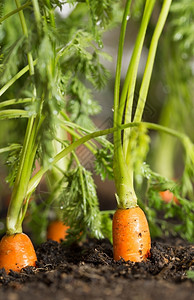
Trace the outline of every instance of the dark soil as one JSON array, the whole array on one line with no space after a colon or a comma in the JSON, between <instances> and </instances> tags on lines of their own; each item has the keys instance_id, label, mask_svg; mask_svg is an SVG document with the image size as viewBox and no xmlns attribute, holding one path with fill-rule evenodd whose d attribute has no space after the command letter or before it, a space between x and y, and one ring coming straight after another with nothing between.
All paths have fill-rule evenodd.
<instances>
[{"instance_id":1,"label":"dark soil","mask_svg":"<svg viewBox=\"0 0 194 300\"><path fill-rule=\"evenodd\" d=\"M162 241L153 242L152 246L151 255L147 262L137 263L118 261L120 262L113 262L112 245L106 240L102 241L90 240L82 244L69 247L50 241L41 245L37 249L38 260L36 269L30 267L23 270L20 274L11 271L9 275L5 274L4 270L0 270L0 300L36 300L51 299L60 300L77 299L81 300L92 299L122 299L149 300L158 299L187 300L194 299L194 282L187 278L187 270L194 270L194 246L182 244L178 241L170 240L167 244Z\"/></svg>"}]
</instances>

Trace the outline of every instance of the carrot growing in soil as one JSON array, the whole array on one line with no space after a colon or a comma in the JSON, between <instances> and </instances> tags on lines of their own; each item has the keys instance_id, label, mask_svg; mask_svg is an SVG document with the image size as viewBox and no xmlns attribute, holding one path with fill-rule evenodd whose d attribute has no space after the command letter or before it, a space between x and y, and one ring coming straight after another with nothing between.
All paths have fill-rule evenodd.
<instances>
[{"instance_id":1,"label":"carrot growing in soil","mask_svg":"<svg viewBox=\"0 0 194 300\"><path fill-rule=\"evenodd\" d=\"M56 220L50 223L47 230L47 239L49 240L58 241L56 242L61 242L61 240L64 240L67 234L67 230L69 229L69 226L66 225L62 222L64 221Z\"/></svg>"},{"instance_id":2,"label":"carrot growing in soil","mask_svg":"<svg viewBox=\"0 0 194 300\"><path fill-rule=\"evenodd\" d=\"M66 52L75 43L77 53L83 53L84 58L88 57L85 51L80 51L80 43L85 35L77 36L66 47L60 44L61 35L57 41L57 46L49 40L54 38L54 26L49 27L55 20L53 6L49 6L50 1L46 1L45 9L41 9L43 16L41 16L37 0L32 0L35 12L36 28L39 33L37 36L44 38L39 49L37 60L33 60L31 52L27 53L28 65L21 70L8 82L0 90L0 96L18 79L29 71L30 75L28 79L32 86L30 90L32 110L5 110L0 112L0 118L8 118L23 117L28 118L27 129L19 161L16 177L14 177L14 184L12 196L7 215L7 238L11 241L22 235L22 223L25 216L30 197L36 188L45 173L56 167L58 162L85 142L89 148L92 144L87 141L114 132L114 144L115 148L114 165L115 180L117 189L118 209L114 217L116 230L114 242L114 248L118 249L117 258L132 259L132 253L127 253L126 257L119 251L124 246L119 242L122 240L119 228L124 227L130 223L134 223L145 217L137 204L137 199L133 185L134 161L135 154L141 155L136 150L136 133L140 143L146 139L145 128L164 131L185 141L186 149L191 149L187 139L174 131L155 124L141 123L141 119L152 69L157 43L170 3L170 1L164 1L164 6L156 28L150 48L150 53L141 89L135 117L132 123L130 113L138 64L147 25L155 1L146 1L145 12L142 20L142 24L133 55L120 101L119 100L119 92L120 70L124 33L131 1L127 1L125 15L122 30L115 88L114 123L114 128L98 131L82 130L78 124L79 134L68 131L75 136L75 141L66 148L66 144L56 156L39 146L46 146L57 137L53 132L56 124L60 123L59 119L52 119L62 112L58 104L64 100L61 94L66 94L65 85L67 78L59 77L63 68L66 73L69 62L65 61L62 70L57 63ZM70 173L72 188L76 188L76 195L80 196L77 183L79 178L82 199L74 196L73 205L66 200L72 223L76 217L81 215L82 227L87 232L92 232L93 236L100 238L104 237L102 229L102 217L99 211L97 198L91 176L79 163L76 172ZM149 256L150 246L149 231L145 221L141 227L135 227L131 230L134 244L135 260L141 260ZM25 265L35 265L36 256L34 255L33 261L26 259L23 246L19 243L22 253L22 262L12 260L8 253L16 253L11 242L6 251L3 245L6 238L2 239L1 246L2 262L1 266L7 270L12 269L19 271ZM31 178L33 167L37 153L41 155L42 163L39 171ZM18 8L26 43L28 33L22 10ZM93 80L95 69L99 72L99 67L94 69L92 63L96 61L96 53L89 61L90 70L89 74ZM125 222L120 222L120 213L126 213L127 217ZM74 123L66 122L66 127L76 128ZM5 254L10 258L10 264L5 263ZM3 102L15 104L17 99L9 100ZM50 55L46 56L45 48L49 50ZM37 57L37 48L32 54ZM76 90L80 84L79 80L74 89ZM125 112L125 120L123 125L123 112ZM87 69L84 60L83 70ZM16 257L20 257L18 248ZM19 8L19 0L15 0ZM72 64L74 60L72 56L70 61ZM44 140L43 136L48 143L43 144ZM84 89L83 96L87 96ZM124 136L120 133L124 129ZM53 135L47 137L52 131ZM96 25L96 17L93 21ZM29 100L23 99L23 103ZM118 236L118 244L115 240ZM89 34L88 40L92 39ZM91 47L92 43L86 44ZM36 78L32 77L35 72ZM126 138L129 133L130 139ZM143 143L145 149L147 144ZM144 242L144 233L146 241ZM35 64L36 68L34 73Z\"/></svg>"},{"instance_id":3,"label":"carrot growing in soil","mask_svg":"<svg viewBox=\"0 0 194 300\"><path fill-rule=\"evenodd\" d=\"M23 268L28 266L32 266L35 267L37 259L36 254L34 248L30 239L26 234L22 233L18 233L10 235L5 235L2 239L0 243L0 269L4 268L7 273L9 273L10 269L17 272L21 270Z\"/></svg>"},{"instance_id":4,"label":"carrot growing in soil","mask_svg":"<svg viewBox=\"0 0 194 300\"><path fill-rule=\"evenodd\" d=\"M136 262L144 260L150 255L151 242L148 224L144 213L137 203L137 197L134 188L134 172L136 161L144 159L147 149L148 138L146 141L146 135L144 129L140 127L136 131L133 129L125 129L122 136L120 131L114 132L114 175L117 193L116 198L117 198L118 208L113 217L113 242L114 260L122 259ZM143 15L138 35L135 44L131 60L128 69L121 94L120 93L120 81L122 57L125 33L130 11L131 1L129 0L126 3L121 29L120 40L119 44L117 65L115 85L114 110L114 127L131 122L141 122L143 112L147 96L151 76L157 47L158 41L165 23L171 3L171 0L165 0L160 13L151 42L150 46L143 78L139 93L139 96L133 120L132 119L132 112L135 86L137 75L138 66L146 32L151 15L154 7L155 1L151 0L146 1ZM138 150L138 138L140 144L141 134L144 140L142 147L145 151L143 157Z\"/></svg>"},{"instance_id":5,"label":"carrot growing in soil","mask_svg":"<svg viewBox=\"0 0 194 300\"><path fill-rule=\"evenodd\" d=\"M18 271L27 266L35 266L37 259L35 251L31 241L28 236L22 233L22 223L30 197L30 196L25 200L26 185L31 176L32 168L36 151L36 131L39 119L35 119L35 116L31 116L28 121L24 142L21 153L19 165L14 185L11 199L8 210L6 224L6 235L2 239L0 243L0 268L4 268L8 274L10 269ZM22 10L19 10L19 15L23 34L27 39L28 35L28 32L24 15ZM28 69L31 76L34 76L34 64L31 52L27 52L28 65ZM20 0L15 0L17 8L20 9ZM9 86L8 84L5 89L1 89L2 95ZM34 97L36 92L34 88ZM12 85L14 82L10 81Z\"/></svg>"}]
</instances>

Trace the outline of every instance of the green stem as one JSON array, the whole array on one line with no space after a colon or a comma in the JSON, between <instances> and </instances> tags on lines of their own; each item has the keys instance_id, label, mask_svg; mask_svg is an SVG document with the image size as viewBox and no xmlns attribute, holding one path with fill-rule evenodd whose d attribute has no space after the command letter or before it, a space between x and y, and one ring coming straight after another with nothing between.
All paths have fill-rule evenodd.
<instances>
[{"instance_id":1,"label":"green stem","mask_svg":"<svg viewBox=\"0 0 194 300\"><path fill-rule=\"evenodd\" d=\"M66 126L63 124L61 124L61 127L69 133L76 138L80 138L81 136L81 135L77 133L73 130L67 126ZM92 153L94 154L96 151L95 147L96 149L96 147L93 146L88 143L87 142L86 146L91 152ZM92 144L96 146L94 143Z\"/></svg>"},{"instance_id":2,"label":"green stem","mask_svg":"<svg viewBox=\"0 0 194 300\"><path fill-rule=\"evenodd\" d=\"M72 152L76 162L79 169L79 174L81 185L82 192L83 198L83 207L84 215L86 216L87 211L86 206L86 193L85 188L83 175L82 170L82 165L81 165L79 160L77 156L74 151Z\"/></svg>"},{"instance_id":3,"label":"green stem","mask_svg":"<svg viewBox=\"0 0 194 300\"><path fill-rule=\"evenodd\" d=\"M9 152L14 150L18 150L21 149L21 145L17 144L11 144L10 146L2 148L0 148L0 155L2 153Z\"/></svg>"},{"instance_id":4,"label":"green stem","mask_svg":"<svg viewBox=\"0 0 194 300\"><path fill-rule=\"evenodd\" d=\"M6 223L7 231L8 235L14 234L22 231L22 222L24 217L24 213L27 205L24 205L24 211L22 212L23 203L26 196L27 187L31 176L32 168L37 148L36 137L37 139L37 129L39 126L39 117L31 116L28 122L23 145L20 159L19 166L14 184L12 195L10 203L8 210ZM19 11L19 15L23 32L23 33L28 38L28 32L24 16L23 11ZM31 77L34 73L34 64L31 52L27 52L28 62L28 66ZM19 0L15 0L18 9L21 5ZM34 97L31 102L34 102L36 95L36 89L34 86Z\"/></svg>"},{"instance_id":5,"label":"green stem","mask_svg":"<svg viewBox=\"0 0 194 300\"><path fill-rule=\"evenodd\" d=\"M7 215L7 234L13 234L18 232L22 232L21 224L23 219L22 208L23 202L26 197L27 186L30 179L32 168L37 147L36 143L36 139L38 123L38 117L34 123L34 118L31 118L28 123L26 134L23 146L22 151L19 167L14 185L11 199Z\"/></svg>"},{"instance_id":6,"label":"green stem","mask_svg":"<svg viewBox=\"0 0 194 300\"><path fill-rule=\"evenodd\" d=\"M62 124L61 125L64 129L74 137L77 138L79 138L83 136L83 132L86 133L91 133L91 131L75 123L72 123L69 118L67 114L63 111L60 112L60 113L63 117L65 120L65 121L60 120ZM96 152L97 145L91 141L85 145L93 154ZM72 129L72 128L77 130L78 131L72 130ZM65 126L66 125L68 126Z\"/></svg>"},{"instance_id":7,"label":"green stem","mask_svg":"<svg viewBox=\"0 0 194 300\"><path fill-rule=\"evenodd\" d=\"M160 15L153 35L149 50L147 61L143 78L139 94L138 102L137 107L135 112L134 121L136 122L140 122L142 117L143 112L147 96L151 77L155 58L159 39L165 24L168 14L172 0L164 0Z\"/></svg>"},{"instance_id":8,"label":"green stem","mask_svg":"<svg viewBox=\"0 0 194 300\"><path fill-rule=\"evenodd\" d=\"M32 0L33 5L34 9L34 12L38 28L38 30L40 30L41 16L39 6L39 4L37 0Z\"/></svg>"},{"instance_id":9,"label":"green stem","mask_svg":"<svg viewBox=\"0 0 194 300\"><path fill-rule=\"evenodd\" d=\"M0 103L0 109L4 107L18 104L28 103L32 101L32 98L23 98L19 99L12 99L1 102Z\"/></svg>"},{"instance_id":10,"label":"green stem","mask_svg":"<svg viewBox=\"0 0 194 300\"><path fill-rule=\"evenodd\" d=\"M128 0L126 3L124 12L121 26L121 30L119 42L118 53L116 72L115 82L114 95L114 127L121 125L121 121L119 124L119 111L120 105L119 101L120 93L121 68L123 52L125 36L126 31L127 23L129 16L131 4L131 0ZM126 169L124 163L124 155L122 146L121 135L121 131L115 131L114 134L114 153L113 168L115 180L115 182L117 189L117 193L120 188L120 179L123 178L127 178Z\"/></svg>"},{"instance_id":11,"label":"green stem","mask_svg":"<svg viewBox=\"0 0 194 300\"><path fill-rule=\"evenodd\" d=\"M95 155L97 151L98 148L97 145L90 140L90 141L85 143L85 145L92 154ZM80 138L84 135L83 134L81 135L76 132L68 127L67 127L62 124L61 127L63 128L73 136L79 139ZM106 165L108 169L109 169L107 161L103 159L104 165ZM68 122L71 126L71 124L74 125L78 125L73 123ZM61 143L63 144L64 143L60 140L56 139L57 140ZM91 133L91 131L89 132L89 130L85 130L88 131L87 133ZM79 124L78 127L80 127Z\"/></svg>"},{"instance_id":12,"label":"green stem","mask_svg":"<svg viewBox=\"0 0 194 300\"><path fill-rule=\"evenodd\" d=\"M122 21L120 35L118 51L117 58L117 62L115 78L114 97L114 126L118 126L117 125L118 114L117 113L119 109L119 105L120 89L121 73L121 69L123 52L125 36L128 19L130 12L131 3L132 1L130 0L128 1L127 1Z\"/></svg>"},{"instance_id":13,"label":"green stem","mask_svg":"<svg viewBox=\"0 0 194 300\"><path fill-rule=\"evenodd\" d=\"M24 16L24 14L22 10L19 10L19 15L20 19L23 32L26 37L27 39L28 37L28 31ZM31 52L28 52L27 55L28 60L29 68L30 75L33 75L34 73L34 67L33 60ZM21 7L20 0L15 0L16 5L18 9Z\"/></svg>"},{"instance_id":14,"label":"green stem","mask_svg":"<svg viewBox=\"0 0 194 300\"><path fill-rule=\"evenodd\" d=\"M33 192L39 183L43 175L61 159L77 148L79 146L87 142L91 139L96 138L100 136L107 135L113 133L118 130L123 130L127 128L130 128L137 127L142 124L143 124L149 129L155 130L159 131L164 132L179 139L184 145L185 143L185 139L188 137L184 134L180 133L175 130L156 124L152 123L142 122L133 122L131 123L122 125L119 127L115 127L104 130L97 131L87 135L79 139L73 143L56 155L50 165L44 168L42 167L34 176L30 181L28 186L27 195Z\"/></svg>"},{"instance_id":15,"label":"green stem","mask_svg":"<svg viewBox=\"0 0 194 300\"><path fill-rule=\"evenodd\" d=\"M121 97L121 103L118 116L118 123L121 124L123 116L124 110L125 107L125 118L124 123L128 123L131 122L132 114L132 108L134 97L135 86L136 82L138 69L141 55L144 41L148 25L154 6L156 0L147 0L146 3L144 12L141 24L137 38L135 44L131 60L129 66L124 84L123 91ZM130 129L124 131L123 143L123 147L125 158L127 155L127 150L129 141Z\"/></svg>"},{"instance_id":16,"label":"green stem","mask_svg":"<svg viewBox=\"0 0 194 300\"><path fill-rule=\"evenodd\" d=\"M27 2L19 7L19 8L16 9L11 11L11 12L0 18L0 23L1 23L8 18L13 15L17 13L22 10L23 10L29 6L31 5L31 1L29 1Z\"/></svg>"},{"instance_id":17,"label":"green stem","mask_svg":"<svg viewBox=\"0 0 194 300\"><path fill-rule=\"evenodd\" d=\"M0 111L0 120L6 119L19 118L30 118L29 112L25 111L26 110L12 109L8 109L6 110Z\"/></svg>"},{"instance_id":18,"label":"green stem","mask_svg":"<svg viewBox=\"0 0 194 300\"><path fill-rule=\"evenodd\" d=\"M151 14L154 6L155 0L147 0L146 3L142 21L141 24L134 48L132 57L130 62L126 76L119 104L119 93L121 65L122 53L123 49L119 49L118 53L117 70L116 74L114 106L114 126L120 126L122 123L124 113L124 109L126 109L125 116L125 122L131 122L131 115L134 91L140 57L142 49L146 31ZM128 141L128 137L126 137L129 131L125 130L123 140L123 147L122 144L121 132L115 132L114 137L114 160L113 165L114 175L117 193L117 198L119 207L132 207L137 205L137 197L136 197L133 185L133 167L127 164L125 159L127 150ZM121 35L120 40L119 47L123 48L124 44L124 35L126 27L126 12L129 8L128 6L130 1L127 1L121 29Z\"/></svg>"},{"instance_id":19,"label":"green stem","mask_svg":"<svg viewBox=\"0 0 194 300\"><path fill-rule=\"evenodd\" d=\"M21 70L10 80L0 89L0 96L1 96L7 91L10 86L11 86L21 77L27 72L28 72L30 68L28 64L26 67L25 67ZM37 63L37 59L33 61L33 65L34 67Z\"/></svg>"},{"instance_id":20,"label":"green stem","mask_svg":"<svg viewBox=\"0 0 194 300\"><path fill-rule=\"evenodd\" d=\"M55 27L55 20L54 11L51 5L50 0L46 0L47 4L49 8L49 14L50 20L52 27Z\"/></svg>"}]
</instances>

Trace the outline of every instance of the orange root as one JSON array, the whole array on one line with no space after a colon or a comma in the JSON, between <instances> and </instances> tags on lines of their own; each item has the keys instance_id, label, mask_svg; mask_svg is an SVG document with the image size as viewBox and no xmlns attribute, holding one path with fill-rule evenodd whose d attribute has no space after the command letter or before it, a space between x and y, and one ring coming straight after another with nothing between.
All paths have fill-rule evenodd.
<instances>
[{"instance_id":1,"label":"orange root","mask_svg":"<svg viewBox=\"0 0 194 300\"><path fill-rule=\"evenodd\" d=\"M121 258L127 261L129 260L135 262L139 262L144 260L150 255L151 241L149 229L147 221L144 212L138 207L127 209L118 209L115 213L113 217L113 244L114 260L119 261Z\"/></svg>"},{"instance_id":2,"label":"orange root","mask_svg":"<svg viewBox=\"0 0 194 300\"><path fill-rule=\"evenodd\" d=\"M165 203L168 203L172 201L176 204L178 205L180 204L178 200L174 195L173 193L168 190L164 190L166 191L160 191L159 193L162 199Z\"/></svg>"},{"instance_id":3,"label":"orange root","mask_svg":"<svg viewBox=\"0 0 194 300\"><path fill-rule=\"evenodd\" d=\"M22 233L16 233L18 234L10 235L11 236L6 235L3 237L0 243L0 268L4 268L7 273L9 273L10 269L17 272L20 272L22 268L29 266L34 266L36 265L37 257L34 248L30 239L26 234Z\"/></svg>"},{"instance_id":4,"label":"orange root","mask_svg":"<svg viewBox=\"0 0 194 300\"><path fill-rule=\"evenodd\" d=\"M62 241L60 240L64 240L67 235L67 229L70 227L66 225L61 221L52 221L48 227L47 232L47 240L51 240L56 241L59 243Z\"/></svg>"}]
</instances>

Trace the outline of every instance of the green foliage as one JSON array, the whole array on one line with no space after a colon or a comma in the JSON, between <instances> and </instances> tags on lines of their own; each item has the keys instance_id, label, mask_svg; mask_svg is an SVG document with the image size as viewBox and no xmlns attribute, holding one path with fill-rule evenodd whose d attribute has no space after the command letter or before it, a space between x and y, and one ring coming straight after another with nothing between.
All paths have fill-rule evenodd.
<instances>
[{"instance_id":1,"label":"green foliage","mask_svg":"<svg viewBox=\"0 0 194 300\"><path fill-rule=\"evenodd\" d=\"M23 60L22 52L21 50L24 46L25 42L25 39L26 38L22 37L17 40L4 52L2 69L1 72L1 82L2 86L4 84L14 76L18 71L21 65L21 63ZM17 62L13 64L13 61ZM3 74L2 72L3 70Z\"/></svg>"},{"instance_id":2,"label":"green foliage","mask_svg":"<svg viewBox=\"0 0 194 300\"><path fill-rule=\"evenodd\" d=\"M94 0L87 0L85 1L89 8L90 15L92 23L92 30L97 42L99 46L99 47L103 47L103 44L101 35L104 30L116 22L121 18L121 14L120 1L116 0L106 0L102 1Z\"/></svg>"},{"instance_id":3,"label":"green foliage","mask_svg":"<svg viewBox=\"0 0 194 300\"><path fill-rule=\"evenodd\" d=\"M29 207L29 212L30 214L27 221L28 221L28 225L29 227L32 232L33 241L37 244L39 244L43 242L45 242L46 238L47 229L49 222L49 217L48 219L50 209L46 201L39 203L36 202L36 199L32 199L34 200L30 202Z\"/></svg>"},{"instance_id":4,"label":"green foliage","mask_svg":"<svg viewBox=\"0 0 194 300\"><path fill-rule=\"evenodd\" d=\"M191 0L175 0L177 1L173 1L171 8L171 26L174 33L173 36L174 41L178 43L181 48L182 54L182 58L186 59L194 55L194 38L193 34L194 28L194 2Z\"/></svg>"},{"instance_id":5,"label":"green foliage","mask_svg":"<svg viewBox=\"0 0 194 300\"><path fill-rule=\"evenodd\" d=\"M187 270L187 277L192 280L194 281L194 271L193 270L189 270L188 272Z\"/></svg>"},{"instance_id":6,"label":"green foliage","mask_svg":"<svg viewBox=\"0 0 194 300\"><path fill-rule=\"evenodd\" d=\"M92 237L101 238L105 237L105 234L109 236L111 235L107 233L107 229L104 225L108 222L106 217L101 215L95 187L91 173L85 169L81 165L76 168L70 171L65 175L67 179L67 185L64 189L61 194L61 207L63 207L63 217L64 223L70 225L68 240L72 241L81 238L86 234Z\"/></svg>"},{"instance_id":7,"label":"green foliage","mask_svg":"<svg viewBox=\"0 0 194 300\"><path fill-rule=\"evenodd\" d=\"M100 176L103 181L107 178L111 180L114 178L113 171L113 150L113 144L110 143L105 147L98 149L95 155L96 161L95 159L94 165L95 163L95 171L97 175L101 175Z\"/></svg>"},{"instance_id":8,"label":"green foliage","mask_svg":"<svg viewBox=\"0 0 194 300\"><path fill-rule=\"evenodd\" d=\"M9 168L9 173L6 179L6 182L8 182L10 186L14 186L13 185L15 181L16 175L18 170L20 157L21 155L22 146L21 146L11 151L10 151L7 158L6 163Z\"/></svg>"},{"instance_id":9,"label":"green foliage","mask_svg":"<svg viewBox=\"0 0 194 300\"><path fill-rule=\"evenodd\" d=\"M4 16L3 15L4 10L5 0L1 0L0 5L0 17Z\"/></svg>"},{"instance_id":10,"label":"green foliage","mask_svg":"<svg viewBox=\"0 0 194 300\"><path fill-rule=\"evenodd\" d=\"M86 2L89 4L92 20L94 28L97 26L101 26L101 28L103 28L107 26L113 18L113 8L116 1L117 0L107 0L103 1L93 0L87 0Z\"/></svg>"},{"instance_id":11,"label":"green foliage","mask_svg":"<svg viewBox=\"0 0 194 300\"><path fill-rule=\"evenodd\" d=\"M144 164L142 168L143 174L147 180L147 184L146 201L147 201L145 211L146 209L147 216L150 223L150 227L152 234L157 236L162 234L167 235L178 235L187 240L193 243L194 239L194 200L188 199L181 197L181 187L180 183L175 182L164 177L154 172L150 169L148 165ZM169 203L165 203L162 199L159 193L160 191L164 191L169 190L173 193L176 198L176 203L173 199Z\"/></svg>"},{"instance_id":12,"label":"green foliage","mask_svg":"<svg viewBox=\"0 0 194 300\"><path fill-rule=\"evenodd\" d=\"M89 116L94 115L100 112L101 109L99 105L96 101L94 101L90 90L76 77L75 76L69 86L69 90L68 94L70 98L67 104L67 109L68 113L70 113L72 121L73 121L80 125L89 129L93 129L94 127L93 123L92 122L89 117Z\"/></svg>"},{"instance_id":13,"label":"green foliage","mask_svg":"<svg viewBox=\"0 0 194 300\"><path fill-rule=\"evenodd\" d=\"M57 7L62 8L62 5L67 1L61 0L53 0L47 1L43 0L39 0L40 4L42 3L42 5L48 7L46 8L50 9L50 7L55 8Z\"/></svg>"}]
</instances>

